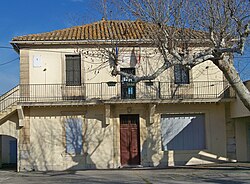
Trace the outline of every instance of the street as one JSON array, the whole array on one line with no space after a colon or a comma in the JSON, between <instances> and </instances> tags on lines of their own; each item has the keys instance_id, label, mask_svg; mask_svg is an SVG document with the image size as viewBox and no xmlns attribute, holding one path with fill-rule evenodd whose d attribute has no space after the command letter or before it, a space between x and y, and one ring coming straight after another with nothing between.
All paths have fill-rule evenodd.
<instances>
[{"instance_id":1,"label":"street","mask_svg":"<svg viewBox=\"0 0 250 184\"><path fill-rule=\"evenodd\" d=\"M91 184L89 183L106 184L124 184L128 183L133 184L160 184L164 183L168 184L187 184L191 183L224 184L239 184L250 183L250 169L196 169L174 168L169 169L134 169L106 170L96 170L74 171L50 172L25 172L19 173L12 171L6 171L0 170L0 184L48 184L67 183L71 184L82 183Z\"/></svg>"}]
</instances>

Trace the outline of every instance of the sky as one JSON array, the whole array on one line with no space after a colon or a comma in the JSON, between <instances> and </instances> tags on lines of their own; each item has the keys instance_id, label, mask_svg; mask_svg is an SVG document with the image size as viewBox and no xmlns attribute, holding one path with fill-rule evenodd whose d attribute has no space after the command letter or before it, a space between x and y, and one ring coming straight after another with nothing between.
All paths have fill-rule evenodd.
<instances>
[{"instance_id":1,"label":"sky","mask_svg":"<svg viewBox=\"0 0 250 184\"><path fill-rule=\"evenodd\" d=\"M99 12L93 10L91 6L93 2L90 0L1 0L0 5L0 94L3 94L19 84L19 55L11 48L10 42L14 36L21 36L29 34L46 32L65 28L73 26L77 24L83 23L87 23L98 20L101 20L102 16Z\"/></svg>"},{"instance_id":2,"label":"sky","mask_svg":"<svg viewBox=\"0 0 250 184\"><path fill-rule=\"evenodd\" d=\"M65 28L84 23L88 23L102 19L102 14L98 10L93 8L93 0L1 0L0 5L0 94L3 94L19 84L19 55L11 48L10 42L14 36L21 36L29 34L46 32ZM248 48L243 57L237 56L236 63L236 67L239 69L241 77L245 80L250 79L250 48Z\"/></svg>"}]
</instances>

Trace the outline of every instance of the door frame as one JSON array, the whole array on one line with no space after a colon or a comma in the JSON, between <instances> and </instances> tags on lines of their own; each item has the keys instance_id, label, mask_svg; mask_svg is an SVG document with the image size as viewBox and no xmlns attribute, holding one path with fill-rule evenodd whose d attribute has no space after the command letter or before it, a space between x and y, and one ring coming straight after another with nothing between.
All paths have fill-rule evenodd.
<instances>
[{"instance_id":1,"label":"door frame","mask_svg":"<svg viewBox=\"0 0 250 184\"><path fill-rule=\"evenodd\" d=\"M141 148L140 133L140 114L120 114L119 117L119 130L120 134L119 132L120 140L119 138L120 148L119 147L120 155L120 163L122 166L121 162L122 160L121 145L122 147L121 142L121 116L138 116L136 117L138 121L137 128L137 138L138 144L137 142L138 155L139 159L138 157L138 164L135 165L141 165ZM127 164L128 165L132 166L133 165Z\"/></svg>"}]
</instances>

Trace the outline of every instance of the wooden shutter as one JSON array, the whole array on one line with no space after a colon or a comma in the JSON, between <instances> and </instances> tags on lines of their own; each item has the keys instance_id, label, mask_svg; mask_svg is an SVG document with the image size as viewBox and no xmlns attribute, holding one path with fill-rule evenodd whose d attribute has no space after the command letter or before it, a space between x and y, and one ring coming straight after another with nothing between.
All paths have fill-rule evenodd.
<instances>
[{"instance_id":1,"label":"wooden shutter","mask_svg":"<svg viewBox=\"0 0 250 184\"><path fill-rule=\"evenodd\" d=\"M81 59L80 55L66 55L66 85L73 86L77 86L81 85Z\"/></svg>"}]
</instances>

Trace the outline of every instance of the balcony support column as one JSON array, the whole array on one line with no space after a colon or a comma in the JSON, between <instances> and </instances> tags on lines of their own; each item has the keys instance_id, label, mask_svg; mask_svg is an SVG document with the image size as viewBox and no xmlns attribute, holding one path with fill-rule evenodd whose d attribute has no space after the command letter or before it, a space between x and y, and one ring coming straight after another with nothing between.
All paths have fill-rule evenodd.
<instances>
[{"instance_id":1,"label":"balcony support column","mask_svg":"<svg viewBox=\"0 0 250 184\"><path fill-rule=\"evenodd\" d=\"M24 115L22 106L18 105L17 108L19 123L19 127L23 127L24 125Z\"/></svg>"},{"instance_id":2,"label":"balcony support column","mask_svg":"<svg viewBox=\"0 0 250 184\"><path fill-rule=\"evenodd\" d=\"M156 108L156 104L149 104L149 124L153 124L155 120L155 114Z\"/></svg>"},{"instance_id":3,"label":"balcony support column","mask_svg":"<svg viewBox=\"0 0 250 184\"><path fill-rule=\"evenodd\" d=\"M104 120L106 125L109 125L110 123L110 113L111 113L110 109L110 105L106 105L104 106L105 110L104 115L105 115Z\"/></svg>"}]
</instances>

